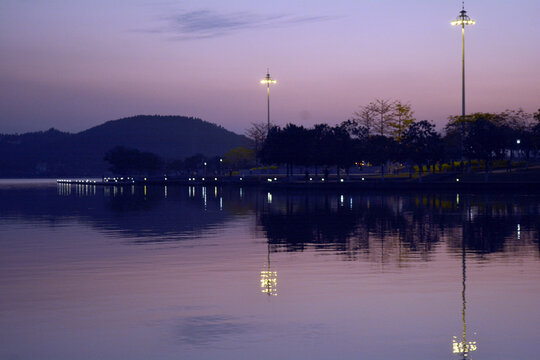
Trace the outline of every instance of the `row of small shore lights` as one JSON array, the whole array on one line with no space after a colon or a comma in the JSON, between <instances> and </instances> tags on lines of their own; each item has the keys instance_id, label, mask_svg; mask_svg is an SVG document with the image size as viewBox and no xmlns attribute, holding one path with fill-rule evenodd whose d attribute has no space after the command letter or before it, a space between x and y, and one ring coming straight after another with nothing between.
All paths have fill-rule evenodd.
<instances>
[{"instance_id":1,"label":"row of small shore lights","mask_svg":"<svg viewBox=\"0 0 540 360\"><path fill-rule=\"evenodd\" d=\"M321 181L324 182L325 182L325 178L321 178ZM313 177L312 179L310 176L309 181L313 181ZM272 179L268 179L268 182L272 182ZM344 182L344 179L340 179L340 182ZM366 180L363 177L362 176L362 181ZM274 180L277 180L275 177Z\"/></svg>"},{"instance_id":2,"label":"row of small shore lights","mask_svg":"<svg viewBox=\"0 0 540 360\"><path fill-rule=\"evenodd\" d=\"M130 177L125 177L127 178L122 177L118 178L114 177L114 178L107 177L103 179L105 183L106 182L111 182L126 181L130 181L133 183L135 182L134 178ZM146 180L146 179L147 178L143 179Z\"/></svg>"},{"instance_id":3,"label":"row of small shore lights","mask_svg":"<svg viewBox=\"0 0 540 360\"><path fill-rule=\"evenodd\" d=\"M279 180L276 178L267 178L267 182L273 182ZM196 178L188 178L188 181L196 181ZM310 176L309 181L313 181L313 177L312 179ZM238 179L241 181L244 179L241 177ZM320 180L323 182L326 180L323 178ZM340 179L340 182L344 182L344 179ZM363 176L361 180L364 181L365 179ZM205 178L201 178L202 181L205 181ZM217 179L219 178L214 178L215 181L219 180Z\"/></svg>"},{"instance_id":4,"label":"row of small shore lights","mask_svg":"<svg viewBox=\"0 0 540 360\"><path fill-rule=\"evenodd\" d=\"M57 179L57 183L72 183L81 184L83 183L88 184L92 184L97 182L94 180L87 180L89 179L81 180L61 179Z\"/></svg>"},{"instance_id":5,"label":"row of small shore lights","mask_svg":"<svg viewBox=\"0 0 540 360\"><path fill-rule=\"evenodd\" d=\"M96 183L96 180L81 180L61 179L57 179L58 184L59 183ZM108 178L104 178L104 182L130 181L133 183L135 182L134 178L130 177L111 178L107 177ZM273 182L279 180L276 178L267 178L267 182ZM188 181L196 181L196 178L188 178ZM204 177L200 179L205 182L206 180ZM215 176L214 181L216 181L219 179ZM324 182L326 178L322 178L321 181ZM309 181L314 181L310 176ZM238 180L243 181L242 176ZM344 182L344 179L340 179L340 182ZM362 177L362 182L366 179ZM165 182L167 179L167 177L164 177ZM144 181L147 181L147 178L144 178ZM460 181L457 178L456 181Z\"/></svg>"},{"instance_id":6,"label":"row of small shore lights","mask_svg":"<svg viewBox=\"0 0 540 360\"><path fill-rule=\"evenodd\" d=\"M277 181L277 178L269 178L268 177L267 182L270 182ZM325 182L325 178L321 178L321 181L324 182ZM365 178L363 177L360 179L363 181L365 181ZM309 181L313 181L313 177L312 179L310 176ZM344 179L340 179L340 182L344 182Z\"/></svg>"},{"instance_id":7,"label":"row of small shore lights","mask_svg":"<svg viewBox=\"0 0 540 360\"><path fill-rule=\"evenodd\" d=\"M188 181L195 181L198 179L194 178L188 178ZM201 181L206 181L207 179L203 177L202 179L201 177ZM215 176L214 181L218 181L218 178L216 177ZM238 179L241 181L243 181L243 178L241 177Z\"/></svg>"}]
</instances>

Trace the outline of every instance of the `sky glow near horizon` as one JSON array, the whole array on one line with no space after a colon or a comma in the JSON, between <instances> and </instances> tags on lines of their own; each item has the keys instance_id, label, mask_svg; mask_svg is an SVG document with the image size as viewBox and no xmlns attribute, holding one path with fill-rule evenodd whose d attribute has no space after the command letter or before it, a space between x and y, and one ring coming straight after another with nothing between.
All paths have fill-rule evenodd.
<instances>
[{"instance_id":1,"label":"sky glow near horizon","mask_svg":"<svg viewBox=\"0 0 540 360\"><path fill-rule=\"evenodd\" d=\"M410 102L418 120L433 120L441 129L449 116L461 112L461 29L450 25L461 9L461 1L394 0L370 1L232 1L160 1L136 0L127 2L93 1L0 1L0 134L44 130L53 127L64 131L77 132L110 120L140 114L169 114L199 117L241 134L251 122L266 122L266 90L259 82L265 75L267 66L278 83L271 88L271 122L281 125L291 122L307 126L323 122L334 125L348 119L358 107L378 98L390 98ZM467 112L496 112L520 108L532 113L540 107L540 26L538 20L540 1L471 0L465 3L467 12L478 24L467 28L466 39L467 93Z\"/></svg>"}]
</instances>

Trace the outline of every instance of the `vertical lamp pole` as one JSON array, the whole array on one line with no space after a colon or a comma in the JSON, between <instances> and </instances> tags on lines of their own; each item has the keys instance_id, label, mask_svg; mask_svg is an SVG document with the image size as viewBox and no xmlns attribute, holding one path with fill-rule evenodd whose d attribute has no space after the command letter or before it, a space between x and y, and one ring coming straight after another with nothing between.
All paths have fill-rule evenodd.
<instances>
[{"instance_id":1,"label":"vertical lamp pole","mask_svg":"<svg viewBox=\"0 0 540 360\"><path fill-rule=\"evenodd\" d=\"M465 25L474 25L475 21L470 19L467 13L464 9L464 3L462 3L462 11L461 9L460 14L456 19L456 20L451 22L451 25L458 26L462 26L462 119L466 118L465 117Z\"/></svg>"},{"instance_id":2,"label":"vertical lamp pole","mask_svg":"<svg viewBox=\"0 0 540 360\"><path fill-rule=\"evenodd\" d=\"M269 71L267 68L267 73L265 78L260 81L261 84L266 84L267 88L267 130L269 133L270 127L270 85L275 83L278 82L270 77Z\"/></svg>"},{"instance_id":3,"label":"vertical lamp pole","mask_svg":"<svg viewBox=\"0 0 540 360\"><path fill-rule=\"evenodd\" d=\"M461 135L461 156L463 161L464 148L463 150L464 122L466 112L465 111L465 25L474 25L475 21L470 19L467 13L464 9L464 2L462 2L462 9L456 20L452 21L450 25L457 26L462 26L462 112Z\"/></svg>"}]
</instances>

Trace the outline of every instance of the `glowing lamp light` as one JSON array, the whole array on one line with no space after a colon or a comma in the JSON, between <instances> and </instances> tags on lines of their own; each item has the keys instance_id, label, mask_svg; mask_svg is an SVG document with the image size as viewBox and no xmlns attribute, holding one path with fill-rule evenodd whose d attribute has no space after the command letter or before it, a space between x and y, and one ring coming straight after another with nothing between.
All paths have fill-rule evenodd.
<instances>
[{"instance_id":1,"label":"glowing lamp light","mask_svg":"<svg viewBox=\"0 0 540 360\"><path fill-rule=\"evenodd\" d=\"M458 19L460 20L455 20L451 22L451 25L456 26L458 26L473 25L477 23L473 20L464 20ZM457 18L459 18L463 16L467 18L469 17L466 15L461 15ZM462 13L465 12L463 9Z\"/></svg>"},{"instance_id":2,"label":"glowing lamp light","mask_svg":"<svg viewBox=\"0 0 540 360\"><path fill-rule=\"evenodd\" d=\"M469 352L476 351L477 349L477 343L476 341L464 342L466 341L458 342L456 337L454 336L453 342L452 343L453 353L458 354L468 354Z\"/></svg>"},{"instance_id":3,"label":"glowing lamp light","mask_svg":"<svg viewBox=\"0 0 540 360\"><path fill-rule=\"evenodd\" d=\"M270 84L276 84L277 82L276 80L271 78L269 74L270 73L267 73L265 78L261 80L260 81L261 84L269 85Z\"/></svg>"},{"instance_id":4,"label":"glowing lamp light","mask_svg":"<svg viewBox=\"0 0 540 360\"><path fill-rule=\"evenodd\" d=\"M277 82L277 81L273 79L268 79L266 78L260 81L261 84L276 84Z\"/></svg>"},{"instance_id":5,"label":"glowing lamp light","mask_svg":"<svg viewBox=\"0 0 540 360\"><path fill-rule=\"evenodd\" d=\"M261 292L266 294L269 296L277 296L277 272L273 271L261 271L261 276L260 280Z\"/></svg>"}]
</instances>

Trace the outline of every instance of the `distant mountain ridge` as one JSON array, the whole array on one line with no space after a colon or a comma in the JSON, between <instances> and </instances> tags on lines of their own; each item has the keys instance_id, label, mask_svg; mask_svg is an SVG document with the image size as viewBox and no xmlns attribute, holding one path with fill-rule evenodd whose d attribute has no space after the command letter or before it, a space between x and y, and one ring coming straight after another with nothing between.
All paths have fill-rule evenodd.
<instances>
[{"instance_id":1,"label":"distant mountain ridge","mask_svg":"<svg viewBox=\"0 0 540 360\"><path fill-rule=\"evenodd\" d=\"M227 130L221 126L192 117L151 115L140 115L109 121L78 133L62 132L52 128L46 131L35 132L16 135L0 134L0 177L35 176L98 176L107 171L108 165L103 160L104 154L110 149L116 146L122 146L156 154L166 160L180 159L200 153L206 156L222 155L229 150L236 147L250 147L250 140L246 137Z\"/></svg>"}]
</instances>

